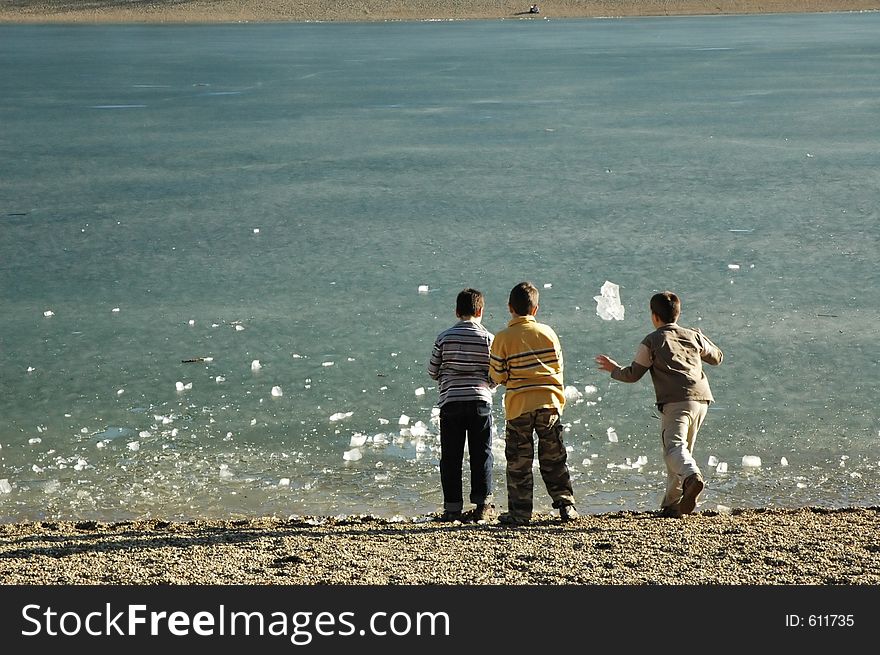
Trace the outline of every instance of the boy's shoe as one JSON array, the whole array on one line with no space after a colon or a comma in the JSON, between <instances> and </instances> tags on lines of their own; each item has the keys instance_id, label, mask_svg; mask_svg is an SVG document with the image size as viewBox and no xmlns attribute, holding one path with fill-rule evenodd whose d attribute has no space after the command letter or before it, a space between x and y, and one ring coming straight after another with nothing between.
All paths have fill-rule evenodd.
<instances>
[{"instance_id":1,"label":"boy's shoe","mask_svg":"<svg viewBox=\"0 0 880 655\"><path fill-rule=\"evenodd\" d=\"M508 512L500 515L498 519L500 523L504 525L515 526L521 526L526 525L530 522L530 518L513 515Z\"/></svg>"},{"instance_id":2,"label":"boy's shoe","mask_svg":"<svg viewBox=\"0 0 880 655\"><path fill-rule=\"evenodd\" d=\"M575 519L580 518L580 516L576 509L574 505L565 505L559 508L559 513L560 517L563 522L570 521Z\"/></svg>"},{"instance_id":3,"label":"boy's shoe","mask_svg":"<svg viewBox=\"0 0 880 655\"><path fill-rule=\"evenodd\" d=\"M660 518L681 518L682 514L681 510L678 504L662 507L659 513Z\"/></svg>"},{"instance_id":4,"label":"boy's shoe","mask_svg":"<svg viewBox=\"0 0 880 655\"><path fill-rule=\"evenodd\" d=\"M494 505L487 503L483 504L477 505L473 513L473 520L476 522L489 521L495 518L495 510Z\"/></svg>"},{"instance_id":5,"label":"boy's shoe","mask_svg":"<svg viewBox=\"0 0 880 655\"><path fill-rule=\"evenodd\" d=\"M436 519L439 522L449 522L462 521L462 512L458 511L446 510Z\"/></svg>"},{"instance_id":6,"label":"boy's shoe","mask_svg":"<svg viewBox=\"0 0 880 655\"><path fill-rule=\"evenodd\" d=\"M695 509L697 500L705 485L701 474L695 473L686 478L683 483L683 494L679 506L681 514L691 514Z\"/></svg>"}]
</instances>

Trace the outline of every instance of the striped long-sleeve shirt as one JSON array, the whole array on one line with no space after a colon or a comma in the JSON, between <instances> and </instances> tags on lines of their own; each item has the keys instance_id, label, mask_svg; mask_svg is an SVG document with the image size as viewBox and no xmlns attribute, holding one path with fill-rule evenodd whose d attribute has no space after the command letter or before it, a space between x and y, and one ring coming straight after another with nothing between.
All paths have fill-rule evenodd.
<instances>
[{"instance_id":1,"label":"striped long-sleeve shirt","mask_svg":"<svg viewBox=\"0 0 880 655\"><path fill-rule=\"evenodd\" d=\"M489 352L494 335L478 322L470 320L462 320L439 335L435 341L428 366L428 373L431 378L439 381L439 394L438 407L450 402L481 400L492 404L492 384L489 378Z\"/></svg>"},{"instance_id":2,"label":"striped long-sleeve shirt","mask_svg":"<svg viewBox=\"0 0 880 655\"><path fill-rule=\"evenodd\" d=\"M511 420L523 414L542 408L555 408L561 413L565 403L563 380L563 361L561 345L555 332L549 326L537 322L534 316L518 316L510 321L507 328L499 332L493 341L490 356L490 377L492 381L506 387L504 399L506 420Z\"/></svg>"}]
</instances>

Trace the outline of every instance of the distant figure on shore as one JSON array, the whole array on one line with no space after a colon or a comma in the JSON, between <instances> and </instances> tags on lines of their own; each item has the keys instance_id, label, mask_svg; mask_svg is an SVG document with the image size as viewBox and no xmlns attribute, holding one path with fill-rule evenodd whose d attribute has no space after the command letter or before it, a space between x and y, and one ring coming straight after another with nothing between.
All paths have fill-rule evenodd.
<instances>
[{"instance_id":1,"label":"distant figure on shore","mask_svg":"<svg viewBox=\"0 0 880 655\"><path fill-rule=\"evenodd\" d=\"M489 375L492 381L506 387L504 399L506 422L505 444L508 512L499 517L499 522L510 525L524 525L530 522L533 509L533 465L535 445L533 433L537 433L539 468L543 480L562 521L578 519L567 461L567 452L561 437L563 429L561 416L565 402L563 379L563 357L560 342L552 328L535 320L539 298L538 288L527 281L514 286L509 295L508 308L512 318L505 329L497 333L491 347Z\"/></svg>"},{"instance_id":2,"label":"distant figure on shore","mask_svg":"<svg viewBox=\"0 0 880 655\"><path fill-rule=\"evenodd\" d=\"M496 385L489 381L489 352L494 336L481 323L484 306L484 295L476 289L466 288L457 295L455 315L460 321L437 336L428 365L428 375L439 382L440 432L441 444L440 472L444 503L441 521L450 522L463 519L462 465L466 442L470 461L470 501L476 505L472 515L474 521L485 521L494 518L494 506L492 502L492 476L494 461L491 445L492 409L492 391Z\"/></svg>"},{"instance_id":3,"label":"distant figure on shore","mask_svg":"<svg viewBox=\"0 0 880 655\"><path fill-rule=\"evenodd\" d=\"M529 13L532 14L536 14L540 13L540 11L538 5L534 4L532 4L529 8Z\"/></svg>"},{"instance_id":4,"label":"distant figure on shore","mask_svg":"<svg viewBox=\"0 0 880 655\"><path fill-rule=\"evenodd\" d=\"M637 382L646 372L650 370L658 409L661 414L661 443L667 474L667 486L660 513L662 517L679 518L694 511L698 497L704 488L704 479L693 455L696 436L706 416L709 404L715 402L701 364L719 365L724 357L722 351L698 329L682 327L677 324L681 309L680 298L670 290L653 295L650 301L651 318L655 331L646 336L639 345L634 360L625 369L605 355L597 355L596 361L601 369L610 373L613 379L629 383Z\"/></svg>"}]
</instances>

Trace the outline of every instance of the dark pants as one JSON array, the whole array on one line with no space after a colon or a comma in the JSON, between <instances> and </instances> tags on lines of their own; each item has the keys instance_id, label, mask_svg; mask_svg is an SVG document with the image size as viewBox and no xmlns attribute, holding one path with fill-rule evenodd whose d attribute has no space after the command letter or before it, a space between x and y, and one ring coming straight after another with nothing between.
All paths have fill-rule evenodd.
<instances>
[{"instance_id":1,"label":"dark pants","mask_svg":"<svg viewBox=\"0 0 880 655\"><path fill-rule=\"evenodd\" d=\"M537 409L506 422L506 443L508 508L511 515L520 518L530 518L533 510L533 475L532 471L535 447L534 434L538 437L538 456L540 473L555 508L574 504L574 497L567 462L567 453L561 437L563 428L559 413L554 409Z\"/></svg>"},{"instance_id":2,"label":"dark pants","mask_svg":"<svg viewBox=\"0 0 880 655\"><path fill-rule=\"evenodd\" d=\"M478 505L484 504L491 494L492 484L492 473L494 461L491 448L491 405L484 401L460 401L447 403L440 409L440 425L441 447L440 469L445 511L461 511L463 507L462 480L462 467L465 443L469 453L471 476L470 502Z\"/></svg>"}]
</instances>

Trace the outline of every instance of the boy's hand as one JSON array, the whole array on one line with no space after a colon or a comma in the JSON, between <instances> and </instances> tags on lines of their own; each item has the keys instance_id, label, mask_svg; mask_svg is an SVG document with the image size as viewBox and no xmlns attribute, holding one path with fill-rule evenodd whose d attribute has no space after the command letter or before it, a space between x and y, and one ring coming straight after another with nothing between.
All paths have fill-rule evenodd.
<instances>
[{"instance_id":1,"label":"boy's hand","mask_svg":"<svg viewBox=\"0 0 880 655\"><path fill-rule=\"evenodd\" d=\"M616 362L605 355L598 355L595 360L601 370L609 372L616 370L619 366Z\"/></svg>"}]
</instances>

